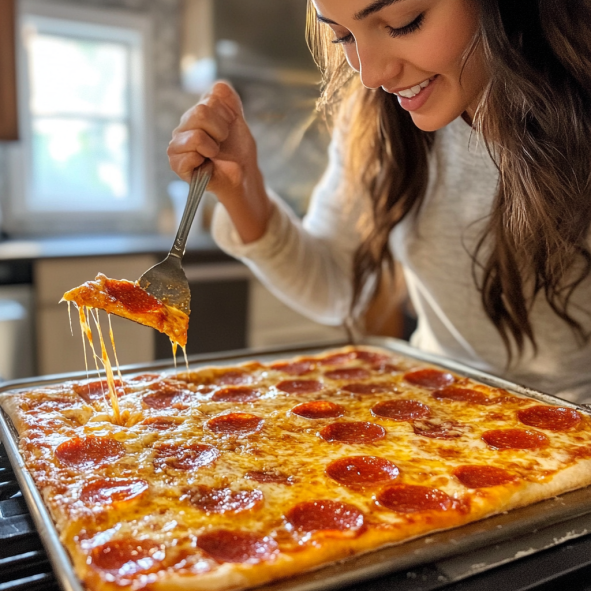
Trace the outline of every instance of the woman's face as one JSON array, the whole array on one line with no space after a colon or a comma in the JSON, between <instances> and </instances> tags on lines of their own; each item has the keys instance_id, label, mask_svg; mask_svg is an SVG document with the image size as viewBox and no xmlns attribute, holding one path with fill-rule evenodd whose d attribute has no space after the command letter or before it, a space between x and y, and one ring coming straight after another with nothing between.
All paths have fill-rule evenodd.
<instances>
[{"instance_id":1,"label":"woman's face","mask_svg":"<svg viewBox=\"0 0 591 591\"><path fill-rule=\"evenodd\" d=\"M476 0L313 0L318 18L334 31L336 42L342 44L349 64L360 73L362 83L369 88L382 88L387 92L396 94L401 106L410 112L415 125L424 131L433 131L443 127L465 112L472 117L487 78L479 48L466 61L466 53L479 27L479 9Z\"/></svg>"}]
</instances>

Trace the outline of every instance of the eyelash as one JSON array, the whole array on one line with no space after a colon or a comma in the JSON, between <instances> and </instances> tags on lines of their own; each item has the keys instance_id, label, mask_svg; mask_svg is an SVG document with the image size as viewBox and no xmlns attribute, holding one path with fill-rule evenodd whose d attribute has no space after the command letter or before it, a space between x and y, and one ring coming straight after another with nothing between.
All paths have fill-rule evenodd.
<instances>
[{"instance_id":1,"label":"eyelash","mask_svg":"<svg viewBox=\"0 0 591 591\"><path fill-rule=\"evenodd\" d=\"M403 27L397 28L387 27L388 32L391 37L396 38L413 33L421 28L424 20L424 14L422 13L413 21ZM333 40L333 43L338 44L349 44L355 42L353 35L350 33L343 37Z\"/></svg>"}]
</instances>

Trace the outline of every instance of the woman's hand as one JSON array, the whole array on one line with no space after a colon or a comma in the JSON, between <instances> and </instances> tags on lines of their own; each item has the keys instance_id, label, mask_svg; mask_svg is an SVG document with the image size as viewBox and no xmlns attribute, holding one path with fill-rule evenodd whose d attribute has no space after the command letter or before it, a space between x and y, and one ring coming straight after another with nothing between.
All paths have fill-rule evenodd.
<instances>
[{"instance_id":1,"label":"woman's hand","mask_svg":"<svg viewBox=\"0 0 591 591\"><path fill-rule=\"evenodd\" d=\"M218 82L202 100L184 114L179 125L174 131L168 150L170 166L183 180L190 182L192 172L207 158L212 160L214 167L208 190L213 191L226 208L243 242L247 243L258 239L264 234L271 211L271 203L266 193L262 176L258 166L256 144L244 117L241 101L236 92L226 83Z\"/></svg>"}]
</instances>

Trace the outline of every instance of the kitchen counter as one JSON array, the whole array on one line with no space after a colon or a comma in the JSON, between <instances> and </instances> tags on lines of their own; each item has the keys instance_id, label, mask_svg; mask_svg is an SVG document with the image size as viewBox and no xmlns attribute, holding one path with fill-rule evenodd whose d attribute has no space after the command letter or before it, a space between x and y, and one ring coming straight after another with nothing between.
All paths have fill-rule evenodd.
<instances>
[{"instance_id":1,"label":"kitchen counter","mask_svg":"<svg viewBox=\"0 0 591 591\"><path fill-rule=\"evenodd\" d=\"M0 261L19 261L52 258L62 258L143 254L166 254L172 245L174 237L170 235L152 234L154 235L113 235L81 236L46 238L7 239L0 241ZM232 260L219 249L209 234L204 233L195 236L191 236L187 244L187 257L202 259L206 262Z\"/></svg>"}]
</instances>

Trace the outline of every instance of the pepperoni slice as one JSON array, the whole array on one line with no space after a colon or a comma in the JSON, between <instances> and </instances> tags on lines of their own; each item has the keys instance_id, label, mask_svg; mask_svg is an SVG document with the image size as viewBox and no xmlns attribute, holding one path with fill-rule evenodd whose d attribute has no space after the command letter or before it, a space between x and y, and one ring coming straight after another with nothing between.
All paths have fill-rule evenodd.
<instances>
[{"instance_id":1,"label":"pepperoni slice","mask_svg":"<svg viewBox=\"0 0 591 591\"><path fill-rule=\"evenodd\" d=\"M432 396L437 399L471 403L472 404L487 405L494 404L495 400L490 398L484 393L474 389L454 387L448 387L436 391L432 393Z\"/></svg>"},{"instance_id":2,"label":"pepperoni slice","mask_svg":"<svg viewBox=\"0 0 591 591\"><path fill-rule=\"evenodd\" d=\"M328 442L355 443L371 443L383 439L386 435L386 430L382 427L376 424L367 422L337 422L326 426L318 433L322 438Z\"/></svg>"},{"instance_id":3,"label":"pepperoni slice","mask_svg":"<svg viewBox=\"0 0 591 591\"><path fill-rule=\"evenodd\" d=\"M372 365L372 370L381 373L393 374L397 374L402 371L400 367L392 363L388 362L382 362L384 363L379 363Z\"/></svg>"},{"instance_id":4,"label":"pepperoni slice","mask_svg":"<svg viewBox=\"0 0 591 591\"><path fill-rule=\"evenodd\" d=\"M108 504L125 502L136 498L144 494L148 489L148 483L142 479L107 478L88 483L81 489L80 499L84 502L90 504Z\"/></svg>"},{"instance_id":5,"label":"pepperoni slice","mask_svg":"<svg viewBox=\"0 0 591 591\"><path fill-rule=\"evenodd\" d=\"M326 474L331 478L346 487L354 488L386 484L396 479L399 474L399 469L391 462L383 458L368 456L354 456L339 459L330 463L326 469Z\"/></svg>"},{"instance_id":6,"label":"pepperoni slice","mask_svg":"<svg viewBox=\"0 0 591 591\"><path fill-rule=\"evenodd\" d=\"M95 401L102 400L109 395L108 385L107 380L97 380L81 384L74 384L73 389L87 404L91 404ZM117 395L119 397L125 394L122 382L118 379L114 380Z\"/></svg>"},{"instance_id":7,"label":"pepperoni slice","mask_svg":"<svg viewBox=\"0 0 591 591\"><path fill-rule=\"evenodd\" d=\"M217 376L214 380L215 383L219 385L246 385L250 384L254 381L253 376L246 371L238 370L229 370Z\"/></svg>"},{"instance_id":8,"label":"pepperoni slice","mask_svg":"<svg viewBox=\"0 0 591 591\"><path fill-rule=\"evenodd\" d=\"M151 393L144 395L142 398L143 403L149 407L159 410L163 410L169 408L186 408L194 401L195 397L193 392L185 388L180 384L165 382L160 382L150 386Z\"/></svg>"},{"instance_id":9,"label":"pepperoni slice","mask_svg":"<svg viewBox=\"0 0 591 591\"><path fill-rule=\"evenodd\" d=\"M578 425L582 419L581 415L573 409L558 407L544 406L534 406L518 411L518 417L519 421L528 426L555 431L566 431L571 429Z\"/></svg>"},{"instance_id":10,"label":"pepperoni slice","mask_svg":"<svg viewBox=\"0 0 591 591\"><path fill-rule=\"evenodd\" d=\"M313 380L286 380L280 382L276 385L277 389L289 394L305 394L318 392L324 388L323 384L319 381Z\"/></svg>"},{"instance_id":11,"label":"pepperoni slice","mask_svg":"<svg viewBox=\"0 0 591 591\"><path fill-rule=\"evenodd\" d=\"M149 417L143 420L141 424L147 426L150 430L163 431L176 428L178 424L173 417Z\"/></svg>"},{"instance_id":12,"label":"pepperoni slice","mask_svg":"<svg viewBox=\"0 0 591 591\"><path fill-rule=\"evenodd\" d=\"M250 471L245 474L245 478L261 483L265 483L282 484L290 486L295 482L294 476L287 476L283 474L277 472L267 471Z\"/></svg>"},{"instance_id":13,"label":"pepperoni slice","mask_svg":"<svg viewBox=\"0 0 591 591\"><path fill-rule=\"evenodd\" d=\"M456 380L450 373L434 369L422 369L409 372L404 375L404 379L408 382L412 384L428 388L442 388L451 384Z\"/></svg>"},{"instance_id":14,"label":"pepperoni slice","mask_svg":"<svg viewBox=\"0 0 591 591\"><path fill-rule=\"evenodd\" d=\"M394 385L388 386L384 384L370 383L352 383L341 387L340 389L351 393L358 394L378 394L390 392L396 392L397 390Z\"/></svg>"},{"instance_id":15,"label":"pepperoni slice","mask_svg":"<svg viewBox=\"0 0 591 591\"><path fill-rule=\"evenodd\" d=\"M291 362L279 362L275 363L270 366L273 369L280 371L289 375L297 376L304 375L311 372L315 369L315 363L311 361L307 361Z\"/></svg>"},{"instance_id":16,"label":"pepperoni slice","mask_svg":"<svg viewBox=\"0 0 591 591\"><path fill-rule=\"evenodd\" d=\"M198 444L184 445L168 442L163 442L155 446L156 455L153 462L156 469L160 469L171 468L181 470L191 470L206 466L217 460L220 455L219 450L213 446L205 444Z\"/></svg>"},{"instance_id":17,"label":"pepperoni slice","mask_svg":"<svg viewBox=\"0 0 591 591\"><path fill-rule=\"evenodd\" d=\"M72 398L62 397L58 398L52 398L37 400L31 400L26 402L23 406L28 411L32 411L41 413L60 412L67 409L78 408L81 402Z\"/></svg>"},{"instance_id":18,"label":"pepperoni slice","mask_svg":"<svg viewBox=\"0 0 591 591\"><path fill-rule=\"evenodd\" d=\"M453 420L429 419L415 421L413 424L413 430L418 435L438 439L446 439L457 438L463 435L463 426L459 423Z\"/></svg>"},{"instance_id":19,"label":"pepperoni slice","mask_svg":"<svg viewBox=\"0 0 591 591\"><path fill-rule=\"evenodd\" d=\"M144 313L157 310L163 307L163 303L159 300L134 283L108 279L104 283L105 292L124 306L131 314Z\"/></svg>"},{"instance_id":20,"label":"pepperoni slice","mask_svg":"<svg viewBox=\"0 0 591 591\"><path fill-rule=\"evenodd\" d=\"M325 401L313 401L301 404L291 409L292 413L307 419L318 419L337 418L342 416L346 413L344 407L336 403Z\"/></svg>"},{"instance_id":21,"label":"pepperoni slice","mask_svg":"<svg viewBox=\"0 0 591 591\"><path fill-rule=\"evenodd\" d=\"M250 490L234 491L228 488L213 488L206 486L198 486L195 490L190 492L189 497L192 504L199 509L207 513L215 513L220 514L229 512L236 513L247 511L259 506L263 503L264 498L262 492L258 490Z\"/></svg>"},{"instance_id":22,"label":"pepperoni slice","mask_svg":"<svg viewBox=\"0 0 591 591\"><path fill-rule=\"evenodd\" d=\"M357 352L348 352L346 353L339 353L330 355L325 357L318 360L319 364L324 365L328 365L337 366L346 364L355 359L357 355Z\"/></svg>"},{"instance_id":23,"label":"pepperoni slice","mask_svg":"<svg viewBox=\"0 0 591 591\"><path fill-rule=\"evenodd\" d=\"M364 525L364 514L354 506L349 504L331 500L318 500L299 503L288 511L285 517L288 523L297 530L309 533L320 531L350 532L355 533L360 531Z\"/></svg>"},{"instance_id":24,"label":"pepperoni slice","mask_svg":"<svg viewBox=\"0 0 591 591\"><path fill-rule=\"evenodd\" d=\"M522 429L507 429L503 430L495 430L487 431L482 435L482 439L491 447L498 450L509 449L539 449L547 446L550 441L546 435L540 432Z\"/></svg>"},{"instance_id":25,"label":"pepperoni slice","mask_svg":"<svg viewBox=\"0 0 591 591\"><path fill-rule=\"evenodd\" d=\"M88 436L83 438L77 437L68 440L59 445L55 451L55 455L62 464L82 470L85 470L101 466L115 461L122 457L125 453L125 449L122 443L110 437Z\"/></svg>"},{"instance_id":26,"label":"pepperoni slice","mask_svg":"<svg viewBox=\"0 0 591 591\"><path fill-rule=\"evenodd\" d=\"M142 374L129 378L129 380L135 382L145 382L154 381L159 379L162 377L158 374Z\"/></svg>"},{"instance_id":27,"label":"pepperoni slice","mask_svg":"<svg viewBox=\"0 0 591 591\"><path fill-rule=\"evenodd\" d=\"M411 513L427 511L448 511L453 505L453 499L448 495L439 489L416 485L401 484L387 487L377 495L377 502L383 507L401 513Z\"/></svg>"},{"instance_id":28,"label":"pepperoni slice","mask_svg":"<svg viewBox=\"0 0 591 591\"><path fill-rule=\"evenodd\" d=\"M261 562L272 560L278 552L278 545L272 538L260 536L249 532L225 530L216 530L202 534L198 537L197 546L218 562L257 564Z\"/></svg>"},{"instance_id":29,"label":"pepperoni slice","mask_svg":"<svg viewBox=\"0 0 591 591\"><path fill-rule=\"evenodd\" d=\"M368 363L372 365L380 365L389 361L390 361L391 357L387 355L375 352L369 351L360 350L355 352L355 358L361 361Z\"/></svg>"},{"instance_id":30,"label":"pepperoni slice","mask_svg":"<svg viewBox=\"0 0 591 591\"><path fill-rule=\"evenodd\" d=\"M324 375L328 378L334 380L353 380L366 379L371 375L369 371L363 368L343 368L325 372Z\"/></svg>"},{"instance_id":31,"label":"pepperoni slice","mask_svg":"<svg viewBox=\"0 0 591 591\"><path fill-rule=\"evenodd\" d=\"M418 419L426 418L430 416L430 409L427 405L415 400L392 400L378 403L372 409L372 413L377 416L392 419L398 421L408 421Z\"/></svg>"},{"instance_id":32,"label":"pepperoni slice","mask_svg":"<svg viewBox=\"0 0 591 591\"><path fill-rule=\"evenodd\" d=\"M218 402L224 402L243 403L252 402L258 399L261 395L260 391L248 386L231 386L219 390L213 395L212 400Z\"/></svg>"},{"instance_id":33,"label":"pepperoni slice","mask_svg":"<svg viewBox=\"0 0 591 591\"><path fill-rule=\"evenodd\" d=\"M473 489L482 488L486 488L513 482L517 480L515 476L503 469L492 466L484 465L464 465L457 468L453 471L454 476L465 486Z\"/></svg>"},{"instance_id":34,"label":"pepperoni slice","mask_svg":"<svg viewBox=\"0 0 591 591\"><path fill-rule=\"evenodd\" d=\"M260 431L264 423L263 419L255 415L247 413L231 413L218 416L208 421L207 425L210 430L217 434L226 435L248 435Z\"/></svg>"},{"instance_id":35,"label":"pepperoni slice","mask_svg":"<svg viewBox=\"0 0 591 591\"><path fill-rule=\"evenodd\" d=\"M128 577L155 570L165 558L165 553L162 545L150 540L137 540L130 537L118 540L113 540L92 549L90 556L90 563L93 568L117 576L123 576Z\"/></svg>"}]
</instances>

